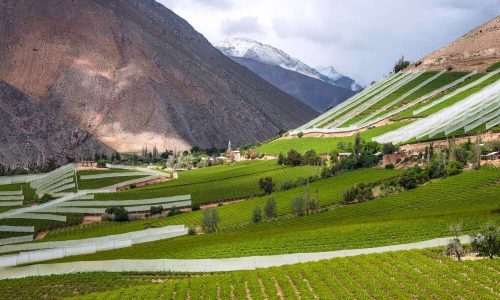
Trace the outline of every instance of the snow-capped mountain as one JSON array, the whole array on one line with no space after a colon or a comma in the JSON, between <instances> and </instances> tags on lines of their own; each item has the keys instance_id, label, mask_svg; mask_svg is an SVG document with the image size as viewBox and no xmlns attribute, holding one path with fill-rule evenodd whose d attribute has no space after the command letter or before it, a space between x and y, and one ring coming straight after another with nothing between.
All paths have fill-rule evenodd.
<instances>
[{"instance_id":1,"label":"snow-capped mountain","mask_svg":"<svg viewBox=\"0 0 500 300\"><path fill-rule=\"evenodd\" d=\"M333 81L337 83L338 85L343 86L349 84L351 90L357 92L363 89L363 87L361 86L356 82L350 78L339 73L336 70L333 66L317 66L315 69L320 73L325 76L329 78ZM345 81L345 84L340 84L341 81Z\"/></svg>"},{"instance_id":2,"label":"snow-capped mountain","mask_svg":"<svg viewBox=\"0 0 500 300\"><path fill-rule=\"evenodd\" d=\"M271 65L279 66L286 69L300 73L304 75L319 79L330 84L346 88L357 92L362 88L350 78L336 72L334 68L330 67L330 72L323 73L307 65L298 59L293 57L281 50L266 44L261 43L253 40L242 38L231 38L214 44L215 47L228 56L253 59L260 62ZM335 76L330 76L331 71L335 72Z\"/></svg>"}]
</instances>

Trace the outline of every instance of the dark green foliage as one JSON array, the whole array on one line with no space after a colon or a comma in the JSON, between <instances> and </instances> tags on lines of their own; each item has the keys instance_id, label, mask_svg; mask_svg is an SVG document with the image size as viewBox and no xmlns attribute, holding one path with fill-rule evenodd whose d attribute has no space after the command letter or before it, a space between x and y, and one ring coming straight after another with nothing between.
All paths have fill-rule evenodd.
<instances>
[{"instance_id":1,"label":"dark green foliage","mask_svg":"<svg viewBox=\"0 0 500 300\"><path fill-rule=\"evenodd\" d=\"M278 155L277 164L280 165L287 165L287 161L285 156L281 153Z\"/></svg>"},{"instance_id":2,"label":"dark green foliage","mask_svg":"<svg viewBox=\"0 0 500 300\"><path fill-rule=\"evenodd\" d=\"M298 166L302 164L303 162L303 158L301 154L296 151L296 150L293 149L288 152L286 162L287 165L296 166Z\"/></svg>"},{"instance_id":3,"label":"dark green foliage","mask_svg":"<svg viewBox=\"0 0 500 300\"><path fill-rule=\"evenodd\" d=\"M291 204L292 212L295 216L301 216L305 215L306 211L306 201L304 197L300 195L298 195L292 200Z\"/></svg>"},{"instance_id":4,"label":"dark green foliage","mask_svg":"<svg viewBox=\"0 0 500 300\"><path fill-rule=\"evenodd\" d=\"M320 162L320 158L317 154L315 150L309 150L304 154L303 159L303 164L306 165L318 165Z\"/></svg>"},{"instance_id":5,"label":"dark green foliage","mask_svg":"<svg viewBox=\"0 0 500 300\"><path fill-rule=\"evenodd\" d=\"M198 204L194 204L191 206L191 210L194 211L200 210L200 205Z\"/></svg>"},{"instance_id":6,"label":"dark green foliage","mask_svg":"<svg viewBox=\"0 0 500 300\"><path fill-rule=\"evenodd\" d=\"M394 169L395 168L394 164L390 163L386 165L385 164L385 169Z\"/></svg>"},{"instance_id":7,"label":"dark green foliage","mask_svg":"<svg viewBox=\"0 0 500 300\"><path fill-rule=\"evenodd\" d=\"M445 176L446 172L445 171L445 167L443 163L439 161L434 160L425 168L426 176L429 179L434 179L439 178Z\"/></svg>"},{"instance_id":8,"label":"dark green foliage","mask_svg":"<svg viewBox=\"0 0 500 300\"><path fill-rule=\"evenodd\" d=\"M161 214L163 212L163 208L160 204L160 206L151 206L150 209L150 214L151 216Z\"/></svg>"},{"instance_id":9,"label":"dark green foliage","mask_svg":"<svg viewBox=\"0 0 500 300\"><path fill-rule=\"evenodd\" d=\"M105 160L101 159L103 160L98 160L96 164L98 168L105 168L106 166L107 160Z\"/></svg>"},{"instance_id":10,"label":"dark green foliage","mask_svg":"<svg viewBox=\"0 0 500 300\"><path fill-rule=\"evenodd\" d=\"M398 73L400 71L404 69L410 65L410 62L404 59L404 56L402 56L396 63L394 67L394 73Z\"/></svg>"},{"instance_id":11,"label":"dark green foliage","mask_svg":"<svg viewBox=\"0 0 500 300\"><path fill-rule=\"evenodd\" d=\"M168 216L173 216L178 215L182 213L179 208L174 205L174 206L171 207L167 215Z\"/></svg>"},{"instance_id":12,"label":"dark green foliage","mask_svg":"<svg viewBox=\"0 0 500 300\"><path fill-rule=\"evenodd\" d=\"M260 189L264 191L265 194L271 194L274 190L275 184L273 181L272 177L267 177L263 178L260 178L259 181L259 185Z\"/></svg>"},{"instance_id":13,"label":"dark green foliage","mask_svg":"<svg viewBox=\"0 0 500 300\"><path fill-rule=\"evenodd\" d=\"M253 211L252 214L252 222L256 224L261 222L262 220L262 211L260 207L261 206L256 206Z\"/></svg>"},{"instance_id":14,"label":"dark green foliage","mask_svg":"<svg viewBox=\"0 0 500 300\"><path fill-rule=\"evenodd\" d=\"M472 245L472 249L478 253L478 256L488 256L491 260L495 256L500 256L500 228L493 225L489 225L479 230L481 231L472 236L473 240L471 244Z\"/></svg>"},{"instance_id":15,"label":"dark green foliage","mask_svg":"<svg viewBox=\"0 0 500 300\"><path fill-rule=\"evenodd\" d=\"M196 235L196 229L192 227L189 227L188 230L188 235Z\"/></svg>"},{"instance_id":16,"label":"dark green foliage","mask_svg":"<svg viewBox=\"0 0 500 300\"><path fill-rule=\"evenodd\" d=\"M385 154L390 154L395 152L399 149L394 144L390 143L386 143L382 145L382 153Z\"/></svg>"},{"instance_id":17,"label":"dark green foliage","mask_svg":"<svg viewBox=\"0 0 500 300\"><path fill-rule=\"evenodd\" d=\"M128 211L124 208L122 207L110 207L105 210L106 214L112 215L113 217L112 219L115 221L119 222L128 221L129 219Z\"/></svg>"},{"instance_id":18,"label":"dark green foliage","mask_svg":"<svg viewBox=\"0 0 500 300\"><path fill-rule=\"evenodd\" d=\"M277 217L277 204L274 198L270 197L272 198L268 198L264 207L264 217L267 219L271 219Z\"/></svg>"},{"instance_id":19,"label":"dark green foliage","mask_svg":"<svg viewBox=\"0 0 500 300\"><path fill-rule=\"evenodd\" d=\"M204 231L207 233L215 232L217 230L218 226L219 219L218 214L215 208L211 207L203 211L203 221L202 219L203 227Z\"/></svg>"},{"instance_id":20,"label":"dark green foliage","mask_svg":"<svg viewBox=\"0 0 500 300\"><path fill-rule=\"evenodd\" d=\"M464 166L462 162L456 161L449 161L447 165L446 164L445 172L447 176L452 176L460 174L463 170Z\"/></svg>"},{"instance_id":21,"label":"dark green foliage","mask_svg":"<svg viewBox=\"0 0 500 300\"><path fill-rule=\"evenodd\" d=\"M490 66L486 69L487 72L491 72L497 70L499 67L500 69L500 61L499 61L495 63Z\"/></svg>"},{"instance_id":22,"label":"dark green foliage","mask_svg":"<svg viewBox=\"0 0 500 300\"><path fill-rule=\"evenodd\" d=\"M343 200L344 204L348 204L358 202L360 202L373 199L373 195L372 188L371 186L363 183L359 183L358 185L349 189L344 192L343 196Z\"/></svg>"},{"instance_id":23,"label":"dark green foliage","mask_svg":"<svg viewBox=\"0 0 500 300\"><path fill-rule=\"evenodd\" d=\"M415 167L405 169L399 180L399 184L405 189L408 190L413 189L417 187L417 185L424 183L427 179L426 171L420 167L419 166L415 166Z\"/></svg>"},{"instance_id":24,"label":"dark green foliage","mask_svg":"<svg viewBox=\"0 0 500 300\"><path fill-rule=\"evenodd\" d=\"M299 132L297 135L298 138L301 138L303 136L303 132Z\"/></svg>"}]
</instances>

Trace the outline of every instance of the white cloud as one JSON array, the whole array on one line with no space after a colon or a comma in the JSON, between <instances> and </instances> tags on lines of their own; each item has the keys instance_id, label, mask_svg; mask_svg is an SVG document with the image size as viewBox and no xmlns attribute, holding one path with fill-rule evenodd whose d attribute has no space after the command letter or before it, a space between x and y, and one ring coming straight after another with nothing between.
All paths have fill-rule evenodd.
<instances>
[{"instance_id":1,"label":"white cloud","mask_svg":"<svg viewBox=\"0 0 500 300\"><path fill-rule=\"evenodd\" d=\"M415 60L455 39L475 27L500 14L500 0L483 0L479 1L461 0L349 0L257 0L249 1L227 0L158 0L189 22L200 32L213 42L237 35L258 40L281 49L310 65L332 65L340 72L350 76L364 84L379 78L390 71L395 60L403 54L410 59Z\"/></svg>"}]
</instances>

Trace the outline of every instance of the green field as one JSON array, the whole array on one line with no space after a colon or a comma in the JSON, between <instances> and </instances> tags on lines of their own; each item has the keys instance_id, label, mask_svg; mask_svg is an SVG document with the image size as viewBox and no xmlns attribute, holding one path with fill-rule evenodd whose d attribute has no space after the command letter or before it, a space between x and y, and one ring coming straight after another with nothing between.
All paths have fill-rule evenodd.
<instances>
[{"instance_id":1,"label":"green field","mask_svg":"<svg viewBox=\"0 0 500 300\"><path fill-rule=\"evenodd\" d=\"M68 228L64 228L51 232L45 237L44 241L64 240L85 238L117 234L132 231L142 230L150 226L163 226L175 224L182 224L190 226L197 226L201 225L202 211L196 211L162 219L151 219L141 220L123 223L109 222L104 222ZM327 179L314 182L310 184L310 189L313 194L317 188L320 198L320 205L324 208L341 203L342 195L344 190L355 185L360 182L369 183L378 181L398 175L400 172L396 170L372 169L360 169L335 176ZM270 196L265 196L222 206L216 207L220 220L219 225L221 229L238 227L249 223L251 218L251 212L256 205L263 205ZM291 213L290 200L298 194L304 194L306 187L302 186L288 190L276 192L271 196L277 201L277 211L279 216L287 215Z\"/></svg>"},{"instance_id":2,"label":"green field","mask_svg":"<svg viewBox=\"0 0 500 300\"><path fill-rule=\"evenodd\" d=\"M319 138L308 137L284 139L275 140L269 143L262 145L256 148L260 153L267 154L272 154L276 155L280 153L286 154L289 150L294 149L301 153L304 153L309 150L314 149L317 153L324 154L328 154L337 149L337 145L339 142L350 143L354 143L355 135L342 137L317 137ZM360 133L361 137L369 142L374 137L399 128L409 124L411 122L400 122L369 129Z\"/></svg>"},{"instance_id":3,"label":"green field","mask_svg":"<svg viewBox=\"0 0 500 300\"><path fill-rule=\"evenodd\" d=\"M173 180L163 183L121 192L117 193L99 194L95 196L96 200L145 199L178 195L191 194L193 203L202 203L248 197L260 195L262 193L258 184L258 179L270 176L277 185L290 180L295 180L300 177L305 178L318 175L320 171L320 167L307 166L289 167L278 166L275 159L264 163L253 163L245 165L250 169L245 170L236 166L223 166L217 167L213 170L209 168L183 173L178 180Z\"/></svg>"},{"instance_id":4,"label":"green field","mask_svg":"<svg viewBox=\"0 0 500 300\"><path fill-rule=\"evenodd\" d=\"M96 189L103 188L116 184L124 182L135 179L143 178L148 176L146 173L145 175L139 176L134 176L116 177L102 178L96 179L78 180L78 187L80 190L91 189Z\"/></svg>"},{"instance_id":5,"label":"green field","mask_svg":"<svg viewBox=\"0 0 500 300\"><path fill-rule=\"evenodd\" d=\"M185 236L167 240L136 245L127 248L80 256L68 257L60 261L98 260L124 258L194 258L227 257L280 254L285 253L323 251L370 247L419 241L449 235L448 226L459 222L463 224L464 233L468 233L490 222L500 224L500 219L492 211L498 207L498 201L500 174L497 169L483 169L432 182L416 189L353 205L338 207L324 212L302 217L281 218L277 220L260 224L226 229L217 233L192 236Z\"/></svg>"},{"instance_id":6,"label":"green field","mask_svg":"<svg viewBox=\"0 0 500 300\"><path fill-rule=\"evenodd\" d=\"M205 274L171 274L153 273L149 274L129 273L120 274L112 273L96 273L64 275L0 281L0 288L6 299L50 298L57 299L86 295L85 299L297 299L474 299L498 299L500 289L498 285L500 264L498 259L491 260L487 259L457 263L452 258L443 257L440 249L429 249L366 255L344 258L338 258L316 262L251 271Z\"/></svg>"}]
</instances>

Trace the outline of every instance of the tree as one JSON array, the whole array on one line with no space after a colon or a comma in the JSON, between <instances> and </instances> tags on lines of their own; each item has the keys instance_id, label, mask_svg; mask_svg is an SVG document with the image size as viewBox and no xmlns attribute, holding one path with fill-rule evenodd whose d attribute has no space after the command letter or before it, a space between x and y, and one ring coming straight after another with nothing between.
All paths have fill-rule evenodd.
<instances>
[{"instance_id":1,"label":"tree","mask_svg":"<svg viewBox=\"0 0 500 300\"><path fill-rule=\"evenodd\" d=\"M271 197L272 198L268 198L266 204L264 208L264 215L266 219L271 219L277 217L277 205L275 199Z\"/></svg>"},{"instance_id":2,"label":"tree","mask_svg":"<svg viewBox=\"0 0 500 300\"><path fill-rule=\"evenodd\" d=\"M304 196L304 200L305 202L304 207L305 205L306 214L308 215L311 209L311 197L310 193L309 182L307 182L307 184Z\"/></svg>"},{"instance_id":3,"label":"tree","mask_svg":"<svg viewBox=\"0 0 500 300\"><path fill-rule=\"evenodd\" d=\"M404 59L404 56L402 56L396 63L394 67L394 73L398 73L400 71L404 69L410 65L410 62Z\"/></svg>"},{"instance_id":4,"label":"tree","mask_svg":"<svg viewBox=\"0 0 500 300\"><path fill-rule=\"evenodd\" d=\"M261 206L256 206L253 211L252 216L252 222L256 224L261 222L262 218L262 211L260 207Z\"/></svg>"},{"instance_id":5,"label":"tree","mask_svg":"<svg viewBox=\"0 0 500 300\"><path fill-rule=\"evenodd\" d=\"M317 155L316 151L311 149L311 150L306 151L303 157L303 164L308 165L318 165L320 160L319 156Z\"/></svg>"},{"instance_id":6,"label":"tree","mask_svg":"<svg viewBox=\"0 0 500 300\"><path fill-rule=\"evenodd\" d=\"M288 165L286 158L281 152L278 156L277 163L279 165Z\"/></svg>"},{"instance_id":7,"label":"tree","mask_svg":"<svg viewBox=\"0 0 500 300\"><path fill-rule=\"evenodd\" d=\"M382 145L382 150L383 154L391 154L397 151L398 149L394 144L390 143L386 143Z\"/></svg>"},{"instance_id":8,"label":"tree","mask_svg":"<svg viewBox=\"0 0 500 300\"><path fill-rule=\"evenodd\" d=\"M155 215L160 214L163 212L163 208L160 204L160 206L151 206L150 209L150 214L151 216Z\"/></svg>"},{"instance_id":9,"label":"tree","mask_svg":"<svg viewBox=\"0 0 500 300\"><path fill-rule=\"evenodd\" d=\"M472 236L472 249L478 253L478 256L486 256L493 260L494 255L499 256L500 254L500 241L499 237L500 233L500 228L498 228L493 225L488 225L483 228L479 232Z\"/></svg>"},{"instance_id":10,"label":"tree","mask_svg":"<svg viewBox=\"0 0 500 300\"><path fill-rule=\"evenodd\" d=\"M203 221L202 219L203 227L204 231L208 233L216 231L218 227L218 223L219 219L218 214L215 208L211 207L206 209L203 212Z\"/></svg>"},{"instance_id":11,"label":"tree","mask_svg":"<svg viewBox=\"0 0 500 300\"><path fill-rule=\"evenodd\" d=\"M292 201L291 205L292 207L292 213L296 216L302 216L305 214L306 208L306 203L304 197L297 195Z\"/></svg>"},{"instance_id":12,"label":"tree","mask_svg":"<svg viewBox=\"0 0 500 300\"><path fill-rule=\"evenodd\" d=\"M361 137L359 133L357 133L355 138L354 147L354 158L356 164L357 162L361 152Z\"/></svg>"},{"instance_id":13,"label":"tree","mask_svg":"<svg viewBox=\"0 0 500 300\"><path fill-rule=\"evenodd\" d=\"M105 210L106 215L107 214L114 215L113 220L118 222L127 221L129 220L128 212L125 208L121 207L110 207Z\"/></svg>"},{"instance_id":14,"label":"tree","mask_svg":"<svg viewBox=\"0 0 500 300\"><path fill-rule=\"evenodd\" d=\"M457 259L457 261L461 262L461 257L464 253L462 245L459 237L460 235L461 230L461 226L460 224L456 224L449 227L450 232L452 232L454 236L445 247L443 253L448 256L454 255Z\"/></svg>"},{"instance_id":15,"label":"tree","mask_svg":"<svg viewBox=\"0 0 500 300\"><path fill-rule=\"evenodd\" d=\"M274 190L275 184L273 181L272 177L266 177L264 178L260 178L259 181L259 188L263 190L265 194L271 194Z\"/></svg>"},{"instance_id":16,"label":"tree","mask_svg":"<svg viewBox=\"0 0 500 300\"><path fill-rule=\"evenodd\" d=\"M457 161L449 161L445 168L446 175L448 176L452 176L460 174L463 170L464 166L461 162Z\"/></svg>"},{"instance_id":17,"label":"tree","mask_svg":"<svg viewBox=\"0 0 500 300\"><path fill-rule=\"evenodd\" d=\"M301 165L303 161L303 158L300 153L299 153L295 150L293 149L289 151L287 155L287 160L288 165L295 166Z\"/></svg>"}]
</instances>

